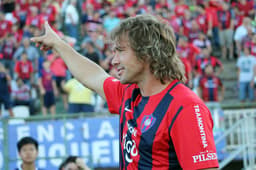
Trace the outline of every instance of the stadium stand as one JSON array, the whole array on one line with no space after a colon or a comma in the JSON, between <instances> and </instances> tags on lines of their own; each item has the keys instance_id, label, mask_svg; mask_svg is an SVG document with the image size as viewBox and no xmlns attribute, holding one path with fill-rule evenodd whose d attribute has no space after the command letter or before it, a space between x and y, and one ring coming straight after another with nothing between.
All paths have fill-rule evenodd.
<instances>
[{"instance_id":1,"label":"stadium stand","mask_svg":"<svg viewBox=\"0 0 256 170\"><path fill-rule=\"evenodd\" d=\"M43 115L41 110L44 100L39 88L38 80L42 75L44 61L50 60L48 56L53 56L53 51L42 52L33 44L28 41L30 37L39 35L43 32L42 27L44 21L48 21L57 33L73 47L82 54L86 54L91 60L96 62L112 75L115 76L115 71L111 64L111 49L108 43L108 33L124 18L143 13L149 13L160 16L163 21L169 23L174 29L177 39L177 54L187 62L187 75L191 75L187 83L188 87L197 92L198 82L204 71L205 65L217 63L211 59L206 60L203 51L206 50L223 64L223 70L219 76L225 88L224 99L215 103L207 103L213 114L215 122L218 126L215 130L217 145L219 152L222 169L246 169L255 168L256 164L249 149L256 152L255 122L251 122L255 117L256 102L247 100L240 102L239 97L239 90L237 60L244 55L243 47L247 47L255 60L245 64L242 70L248 70L253 64L256 69L256 56L254 40L256 33L256 5L254 0L125 0L31 0L27 1L21 0L1 0L0 5L0 61L6 68L5 74L9 75L12 79L9 83L9 92L13 102L17 78L22 78L15 68L15 64L19 62L19 67L28 75L24 81L29 88L33 102L33 111L26 106L13 106L14 118L10 118L4 106L0 95L0 101L2 114L0 120L0 169L11 167L18 162L10 145L15 143L21 136L31 132L31 135L37 137L42 145L42 151L39 162L41 166L47 169L49 164L55 169L64 157L63 149L69 153L71 149L80 150L76 148L95 147L107 147L106 152L116 153L116 148L111 145L116 144L116 124L112 121L113 117L107 111L106 103L97 95L93 94L94 113L85 113L69 114L66 99L62 96L67 94L59 87L72 78L71 73L62 64L61 70L65 79L57 80L55 75L54 80L58 81L59 92L54 93L56 105L56 115ZM90 125L90 118L97 122L105 128L114 129L109 138L104 138L112 143L101 143L97 137L89 139L83 131ZM102 157L98 154L88 166L97 169L101 167L115 168L119 165L115 162L116 154L111 157ZM25 52L33 68L33 73L29 73L25 63L21 61L21 56ZM256 77L251 77L254 93L256 95ZM77 139L75 135L83 135L89 142L85 145L83 139ZM88 161L92 158L86 158L87 153L78 153ZM91 132L95 133L101 130L95 127ZM68 133L77 128L80 133ZM60 151L59 155L50 154L50 151L55 152ZM215 86L214 82L207 81L208 85ZM54 131L59 138L51 136ZM253 132L249 130L248 125L254 128ZM46 146L52 147L52 150L46 150ZM9 133L14 133L15 139ZM63 64L60 57L58 62ZM42 129L38 134L37 129ZM248 134L253 140L248 139ZM68 145L69 139L72 146ZM90 126L96 126L92 122ZM60 71L58 65L56 70ZM65 127L60 125L65 123ZM248 127L242 131L243 127ZM11 139L15 141L9 143Z\"/></svg>"}]
</instances>

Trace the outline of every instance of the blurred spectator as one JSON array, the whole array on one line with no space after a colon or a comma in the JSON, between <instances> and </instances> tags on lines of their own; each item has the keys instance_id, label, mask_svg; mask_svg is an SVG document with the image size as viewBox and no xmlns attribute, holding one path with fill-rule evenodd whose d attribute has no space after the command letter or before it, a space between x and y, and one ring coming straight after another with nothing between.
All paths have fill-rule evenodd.
<instances>
[{"instance_id":1,"label":"blurred spectator","mask_svg":"<svg viewBox=\"0 0 256 170\"><path fill-rule=\"evenodd\" d=\"M106 72L109 72L111 70L112 66L111 61L112 63L113 55L110 48L107 48L104 53L104 58L105 59L101 60L100 65Z\"/></svg>"},{"instance_id":2,"label":"blurred spectator","mask_svg":"<svg viewBox=\"0 0 256 170\"><path fill-rule=\"evenodd\" d=\"M202 48L201 54L200 52L199 58L197 58L195 66L195 70L197 74L202 75L203 75L203 70L205 69L206 65L211 64L214 70L216 76L219 76L220 74L223 70L224 69L221 61L215 57L211 55L209 51L207 50L209 49L204 48L203 50ZM219 68L217 71L217 67Z\"/></svg>"},{"instance_id":3,"label":"blurred spectator","mask_svg":"<svg viewBox=\"0 0 256 170\"><path fill-rule=\"evenodd\" d=\"M8 33L6 38L4 39L1 50L2 58L0 58L0 62L4 64L5 67L8 71L10 73L11 77L13 77L14 63L13 59L13 55L15 51L16 43L15 45L15 40L13 35Z\"/></svg>"},{"instance_id":4,"label":"blurred spectator","mask_svg":"<svg viewBox=\"0 0 256 170\"><path fill-rule=\"evenodd\" d=\"M5 18L5 14L1 11L0 12L0 42L4 40L6 38L7 34L11 32L11 29L12 25L11 21L6 20Z\"/></svg>"},{"instance_id":5,"label":"blurred spectator","mask_svg":"<svg viewBox=\"0 0 256 170\"><path fill-rule=\"evenodd\" d=\"M98 51L96 51L94 43L91 41L86 42L84 45L83 43L83 47L84 47L86 51L84 52L84 56L88 58L92 61L98 64L99 66L101 58L101 57Z\"/></svg>"},{"instance_id":6,"label":"blurred spectator","mask_svg":"<svg viewBox=\"0 0 256 170\"><path fill-rule=\"evenodd\" d=\"M242 26L244 16L241 11L240 11L236 5L232 5L232 8L231 9L234 20L234 29L238 29L236 28L239 27L241 24Z\"/></svg>"},{"instance_id":7,"label":"blurred spectator","mask_svg":"<svg viewBox=\"0 0 256 170\"><path fill-rule=\"evenodd\" d=\"M250 18L246 17L242 19L244 20L243 21L242 25L241 25L235 30L234 37L235 42L236 46L237 54L238 56L242 55L239 53L241 53L242 43L243 38L248 34L248 30L251 29L252 29L251 20Z\"/></svg>"},{"instance_id":8,"label":"blurred spectator","mask_svg":"<svg viewBox=\"0 0 256 170\"><path fill-rule=\"evenodd\" d=\"M193 75L193 70L191 65L187 58L182 57L180 58L184 66L185 70L185 76L187 80L186 79L185 85L192 89L193 87L193 83L192 79L193 81L192 73Z\"/></svg>"},{"instance_id":9,"label":"blurred spectator","mask_svg":"<svg viewBox=\"0 0 256 170\"><path fill-rule=\"evenodd\" d=\"M23 37L23 31L24 30L20 29L20 23L16 23L12 25L12 33L10 33L14 36L15 46L15 50L19 47Z\"/></svg>"},{"instance_id":10,"label":"blurred spectator","mask_svg":"<svg viewBox=\"0 0 256 170\"><path fill-rule=\"evenodd\" d=\"M201 3L203 3L205 7L205 12L207 17L208 25L208 29L207 36L211 37L213 47L217 49L221 48L220 47L219 32L219 22L217 12L220 7L221 9L220 2L222 1L216 0L205 0Z\"/></svg>"},{"instance_id":11,"label":"blurred spectator","mask_svg":"<svg viewBox=\"0 0 256 170\"><path fill-rule=\"evenodd\" d=\"M228 3L224 2L222 4L222 10L219 10L217 14L218 14L219 24L219 33L220 43L221 47L222 59L226 59L227 57L227 51L229 55L229 59L233 59L234 58L233 53L233 39L232 41L234 26L234 19L231 13Z\"/></svg>"},{"instance_id":12,"label":"blurred spectator","mask_svg":"<svg viewBox=\"0 0 256 170\"><path fill-rule=\"evenodd\" d=\"M25 84L24 83L22 79L18 77L16 80L16 88L13 88L12 90L12 94L13 104L14 106L25 105L29 107L29 111L31 115L34 115L35 111L34 107L34 103L31 97L31 94L30 87Z\"/></svg>"},{"instance_id":13,"label":"blurred spectator","mask_svg":"<svg viewBox=\"0 0 256 170\"><path fill-rule=\"evenodd\" d=\"M214 72L213 67L211 64L207 64L204 69L204 73L202 77L201 77L199 81L198 92L199 96L206 102L220 102L223 100L224 94L224 87L220 78L216 76ZM219 95L219 91L220 89L220 93Z\"/></svg>"},{"instance_id":14,"label":"blurred spectator","mask_svg":"<svg viewBox=\"0 0 256 170\"><path fill-rule=\"evenodd\" d=\"M203 32L202 32L197 33L199 34L197 38L195 38L194 42L193 40L193 45L194 45L202 50L202 49L206 48L210 53L212 50L211 42Z\"/></svg>"},{"instance_id":15,"label":"blurred spectator","mask_svg":"<svg viewBox=\"0 0 256 170\"><path fill-rule=\"evenodd\" d=\"M245 46L249 47L250 50L251 48L250 54L254 56L255 58L256 56L256 34L253 34L251 40L247 41L245 44Z\"/></svg>"},{"instance_id":16,"label":"blurred spectator","mask_svg":"<svg viewBox=\"0 0 256 170\"><path fill-rule=\"evenodd\" d=\"M80 158L76 156L70 156L68 157L67 157L65 161L59 166L59 170L89 170L91 169L87 167L87 166L82 159L83 158Z\"/></svg>"},{"instance_id":17,"label":"blurred spectator","mask_svg":"<svg viewBox=\"0 0 256 170\"><path fill-rule=\"evenodd\" d=\"M17 21L16 23L20 23L20 26L22 29L25 24L26 22L27 11L27 7L24 8L23 4L20 2L17 1L22 1L23 3L23 0L15 0L18 2L15 4L15 8L13 12L13 17L15 17Z\"/></svg>"},{"instance_id":18,"label":"blurred spectator","mask_svg":"<svg viewBox=\"0 0 256 170\"><path fill-rule=\"evenodd\" d=\"M33 81L32 78L33 80L33 69L32 62L28 60L28 57L26 51L24 51L21 56L21 59L16 61L15 66L15 72L16 72L18 77L22 79L24 83L30 87Z\"/></svg>"},{"instance_id":19,"label":"blurred spectator","mask_svg":"<svg viewBox=\"0 0 256 170\"><path fill-rule=\"evenodd\" d=\"M104 28L108 34L109 33L110 33L112 29L114 29L120 22L120 20L116 15L114 10L110 9L109 14L104 17L103 24Z\"/></svg>"},{"instance_id":20,"label":"blurred spectator","mask_svg":"<svg viewBox=\"0 0 256 170\"><path fill-rule=\"evenodd\" d=\"M28 59L29 60L31 61L34 69L34 71L38 71L38 59L40 55L37 48L33 45L30 42L30 41L28 37L24 37L22 41L22 45L15 51L14 56L13 55L14 60L20 59L21 56L24 51L27 53Z\"/></svg>"},{"instance_id":21,"label":"blurred spectator","mask_svg":"<svg viewBox=\"0 0 256 170\"><path fill-rule=\"evenodd\" d=\"M83 51L85 50L86 52L86 44L89 43L93 42L95 50L99 53L101 54L105 47L104 36L104 32L100 32L101 30L100 26L98 26L97 29L89 29L87 32L87 36L85 36L81 44L81 50Z\"/></svg>"},{"instance_id":22,"label":"blurred spectator","mask_svg":"<svg viewBox=\"0 0 256 170\"><path fill-rule=\"evenodd\" d=\"M190 62L191 66L194 66L195 65L195 61L196 57L200 52L200 49L191 43L188 42L188 38L184 36L180 36L178 41L177 50L178 55L182 58L188 58L186 59Z\"/></svg>"},{"instance_id":23,"label":"blurred spectator","mask_svg":"<svg viewBox=\"0 0 256 170\"><path fill-rule=\"evenodd\" d=\"M237 4L237 6L239 10L243 15L247 17L251 17L255 14L254 7L254 1L252 0L238 0L236 6Z\"/></svg>"},{"instance_id":24,"label":"blurred spectator","mask_svg":"<svg viewBox=\"0 0 256 170\"><path fill-rule=\"evenodd\" d=\"M188 10L189 12L189 7L185 2L184 0L179 0L176 4L174 8L175 13L177 17L183 17L187 14L185 14Z\"/></svg>"},{"instance_id":25,"label":"blurred spectator","mask_svg":"<svg viewBox=\"0 0 256 170\"><path fill-rule=\"evenodd\" d=\"M53 74L55 77L56 85L58 90L58 94L61 94L62 99L65 111L68 107L67 100L67 95L63 89L61 85L64 81L65 83L66 77L67 67L65 63L62 58L58 55L58 53L53 50L52 52L53 53L47 56L49 62L50 60L50 69ZM56 97L58 97L57 95Z\"/></svg>"},{"instance_id":26,"label":"blurred spectator","mask_svg":"<svg viewBox=\"0 0 256 170\"><path fill-rule=\"evenodd\" d=\"M196 62L195 60L194 71L194 78L193 83L194 91L197 92L197 89L199 85L199 81L201 76L203 75L203 71L208 64L211 64L214 70L214 72L215 76L219 76L220 74L223 70L223 66L220 60L219 60L215 57L211 55L207 48L203 48L201 52L197 57ZM217 69L218 67L218 71Z\"/></svg>"},{"instance_id":27,"label":"blurred spectator","mask_svg":"<svg viewBox=\"0 0 256 170\"><path fill-rule=\"evenodd\" d=\"M0 63L0 115L1 117L2 105L2 104L5 106L3 107L9 111L9 114L12 118L14 115L12 109L11 102L10 91L9 86L10 88L9 84L11 80L10 76L7 74L5 69L4 65Z\"/></svg>"},{"instance_id":28,"label":"blurred spectator","mask_svg":"<svg viewBox=\"0 0 256 170\"><path fill-rule=\"evenodd\" d=\"M247 95L250 101L254 101L254 80L256 76L256 59L254 56L250 55L250 47L245 46L243 51L243 55L240 56L237 61L238 74L239 92L239 98L240 102L245 102Z\"/></svg>"},{"instance_id":29,"label":"blurred spectator","mask_svg":"<svg viewBox=\"0 0 256 170\"><path fill-rule=\"evenodd\" d=\"M201 4L199 4L198 6L197 4L196 10L198 13L197 18L196 16L196 20L199 26L200 30L209 36L212 36L212 26L211 19L209 13L207 13L205 9L205 5Z\"/></svg>"},{"instance_id":30,"label":"blurred spectator","mask_svg":"<svg viewBox=\"0 0 256 170\"><path fill-rule=\"evenodd\" d=\"M247 31L247 33L242 39L241 43L241 47L243 47L252 41L253 37L254 33L255 35L253 28L249 28Z\"/></svg>"},{"instance_id":31,"label":"blurred spectator","mask_svg":"<svg viewBox=\"0 0 256 170\"><path fill-rule=\"evenodd\" d=\"M34 138L27 136L22 138L17 142L17 149L20 157L22 161L22 164L17 168L14 170L44 170L36 167L36 161L38 154L38 142Z\"/></svg>"},{"instance_id":32,"label":"blurred spectator","mask_svg":"<svg viewBox=\"0 0 256 170\"><path fill-rule=\"evenodd\" d=\"M29 29L29 26L34 26L40 29L42 28L43 22L43 20L44 22L43 17L39 12L38 8L35 6L30 6L30 11L29 15L26 16L26 21L24 30L25 29Z\"/></svg>"},{"instance_id":33,"label":"blurred spectator","mask_svg":"<svg viewBox=\"0 0 256 170\"><path fill-rule=\"evenodd\" d=\"M63 82L63 88L68 94L68 112L70 113L89 112L94 112L93 100L94 96L94 92L89 89L85 87L77 80L73 78L69 80L64 84Z\"/></svg>"},{"instance_id":34,"label":"blurred spectator","mask_svg":"<svg viewBox=\"0 0 256 170\"><path fill-rule=\"evenodd\" d=\"M46 0L46 2L42 5L41 10L41 14L43 14L42 17L43 15L43 20L46 21L48 21L50 23L55 22L57 18L58 12L56 6L54 6L53 2L55 1L51 0Z\"/></svg>"},{"instance_id":35,"label":"blurred spectator","mask_svg":"<svg viewBox=\"0 0 256 170\"><path fill-rule=\"evenodd\" d=\"M79 14L77 8L76 9L77 0L70 0L70 1L66 8L65 13L65 22L64 20L66 30L69 36L74 37L72 38L78 39L78 30L79 18Z\"/></svg>"},{"instance_id":36,"label":"blurred spectator","mask_svg":"<svg viewBox=\"0 0 256 170\"><path fill-rule=\"evenodd\" d=\"M181 34L187 37L188 37L189 33L190 29L191 31L193 18L190 11L188 10L184 12L184 16L182 17L181 24L182 26L180 31L183 33Z\"/></svg>"},{"instance_id":37,"label":"blurred spectator","mask_svg":"<svg viewBox=\"0 0 256 170\"><path fill-rule=\"evenodd\" d=\"M199 33L202 32L199 27L199 26L196 21L197 20L192 20L191 24L191 28L188 33L188 40L189 42L193 42L194 40L199 38Z\"/></svg>"},{"instance_id":38,"label":"blurred spectator","mask_svg":"<svg viewBox=\"0 0 256 170\"><path fill-rule=\"evenodd\" d=\"M55 96L57 96L57 92L56 81L54 80L54 76L50 69L50 62L48 61L44 61L43 65L43 69L39 77L39 86L40 92L43 98L42 111L43 115L45 115L47 114L47 110L49 109L51 114L54 115L56 114L55 100Z\"/></svg>"}]
</instances>

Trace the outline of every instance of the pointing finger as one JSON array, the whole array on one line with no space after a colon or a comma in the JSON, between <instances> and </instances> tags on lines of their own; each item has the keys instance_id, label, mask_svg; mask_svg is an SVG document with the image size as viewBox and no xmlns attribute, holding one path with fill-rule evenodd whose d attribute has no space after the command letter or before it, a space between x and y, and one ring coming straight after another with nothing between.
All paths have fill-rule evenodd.
<instances>
[{"instance_id":1,"label":"pointing finger","mask_svg":"<svg viewBox=\"0 0 256 170\"><path fill-rule=\"evenodd\" d=\"M45 36L41 36L37 37L34 37L30 38L31 41L37 43L41 43L44 37Z\"/></svg>"}]
</instances>

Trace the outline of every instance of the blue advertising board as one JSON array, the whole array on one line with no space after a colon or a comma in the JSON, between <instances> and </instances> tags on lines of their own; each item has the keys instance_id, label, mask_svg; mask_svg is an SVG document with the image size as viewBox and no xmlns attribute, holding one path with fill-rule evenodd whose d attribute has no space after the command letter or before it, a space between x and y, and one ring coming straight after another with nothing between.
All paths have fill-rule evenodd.
<instances>
[{"instance_id":1,"label":"blue advertising board","mask_svg":"<svg viewBox=\"0 0 256 170\"><path fill-rule=\"evenodd\" d=\"M23 124L11 125L8 126L8 146L3 146L3 129L0 123L0 169L4 169L3 152L3 147L8 147L8 155L10 162L8 166L10 170L14 169L19 166L20 162L16 146L18 140L25 136L33 136L39 143L39 158L37 162L38 167L49 170L53 170L57 169L65 157L72 155L82 156L87 164L92 167L118 167L119 163L119 131L118 133L119 120L118 116L113 116L111 117L83 118L78 119L58 120L52 120L36 122L28 122Z\"/></svg>"},{"instance_id":2,"label":"blue advertising board","mask_svg":"<svg viewBox=\"0 0 256 170\"><path fill-rule=\"evenodd\" d=\"M82 156L89 167L118 167L119 163L119 116L111 116L109 117L80 118L78 119L54 120L28 122L20 124L9 124L7 133L8 135L7 142L4 144L3 126L0 121L0 170L6 169L6 163L4 157L4 149L8 148L7 158L9 159L8 170L13 170L20 165L20 163L16 145L18 140L25 136L32 136L39 142L39 153L37 162L37 166L46 170L57 170L63 159L70 155ZM226 155L222 151L227 142L223 141L217 145L217 150L219 159L223 159ZM214 129L214 135L215 139L222 135L223 131L219 129Z\"/></svg>"}]
</instances>

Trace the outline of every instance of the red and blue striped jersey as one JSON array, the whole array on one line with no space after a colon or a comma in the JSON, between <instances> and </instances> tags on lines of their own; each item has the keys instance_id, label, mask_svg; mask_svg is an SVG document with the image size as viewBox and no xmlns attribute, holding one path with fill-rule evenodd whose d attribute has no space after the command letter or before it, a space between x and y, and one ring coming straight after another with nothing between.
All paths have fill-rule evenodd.
<instances>
[{"instance_id":1,"label":"red and blue striped jersey","mask_svg":"<svg viewBox=\"0 0 256 170\"><path fill-rule=\"evenodd\" d=\"M176 80L169 84L167 88L158 94L146 97L141 95L140 90L136 84L126 85L121 84L119 80L112 78L107 78L104 83L104 90L110 113L120 113L120 169L131 170L137 169L154 170L181 169L188 170L218 167L218 163L213 135L212 131L213 125L211 114L201 99L194 94L190 89Z\"/></svg>"},{"instance_id":2,"label":"red and blue striped jersey","mask_svg":"<svg viewBox=\"0 0 256 170\"><path fill-rule=\"evenodd\" d=\"M205 102L214 101L218 101L218 92L219 88L223 86L222 82L219 77L213 75L211 76L207 76L205 75L201 77L199 81L199 87L201 88L202 92L202 98Z\"/></svg>"}]
</instances>

